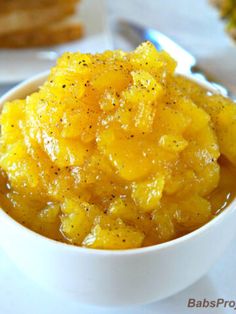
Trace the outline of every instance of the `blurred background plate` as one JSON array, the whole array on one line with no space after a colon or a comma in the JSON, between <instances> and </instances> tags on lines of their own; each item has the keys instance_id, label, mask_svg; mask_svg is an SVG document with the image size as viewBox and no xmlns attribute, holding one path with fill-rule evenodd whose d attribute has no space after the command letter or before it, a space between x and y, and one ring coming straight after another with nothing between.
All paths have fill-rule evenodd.
<instances>
[{"instance_id":1,"label":"blurred background plate","mask_svg":"<svg viewBox=\"0 0 236 314\"><path fill-rule=\"evenodd\" d=\"M88 0L79 2L79 17L80 17L85 29L85 35L82 39L51 47L27 49L0 49L0 84L13 84L23 80L31 76L48 69L55 64L55 61L58 56L65 51L75 51L92 52L92 53L101 51L111 48L108 32L107 18L105 0Z\"/></svg>"}]
</instances>

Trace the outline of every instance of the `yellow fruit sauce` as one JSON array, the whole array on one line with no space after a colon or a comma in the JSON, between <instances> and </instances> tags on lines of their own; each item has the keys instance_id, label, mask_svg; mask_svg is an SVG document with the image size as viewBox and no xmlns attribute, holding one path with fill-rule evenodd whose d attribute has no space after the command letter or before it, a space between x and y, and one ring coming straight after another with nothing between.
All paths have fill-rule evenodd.
<instances>
[{"instance_id":1,"label":"yellow fruit sauce","mask_svg":"<svg viewBox=\"0 0 236 314\"><path fill-rule=\"evenodd\" d=\"M151 43L145 42L132 52L107 51L102 54L65 53L58 61L43 86L23 100L16 100L4 104L1 116L0 157L1 183L0 206L11 216L25 226L49 238L84 247L100 249L120 249L137 248L162 243L186 234L202 226L222 211L235 198L236 158L236 106L232 101L220 95L213 94L188 79L175 75L176 62L166 53L157 51Z\"/></svg>"}]
</instances>

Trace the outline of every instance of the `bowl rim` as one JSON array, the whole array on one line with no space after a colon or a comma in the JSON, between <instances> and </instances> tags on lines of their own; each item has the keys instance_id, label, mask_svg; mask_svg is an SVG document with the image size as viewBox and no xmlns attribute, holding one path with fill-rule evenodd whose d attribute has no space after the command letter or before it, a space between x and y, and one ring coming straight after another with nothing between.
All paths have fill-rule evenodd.
<instances>
[{"instance_id":1,"label":"bowl rim","mask_svg":"<svg viewBox=\"0 0 236 314\"><path fill-rule=\"evenodd\" d=\"M26 236L32 236L36 239L41 241L45 241L52 245L57 246L62 249L67 249L75 252L79 252L88 254L103 255L103 256L110 255L110 256L117 255L138 255L150 252L163 250L174 246L179 245L189 240L197 237L213 228L223 220L227 216L236 211L236 197L223 211L214 217L208 222L202 226L191 232L178 238L162 243L140 248L123 249L119 250L89 248L78 246L72 244L59 241L49 238L34 231L23 225L8 214L0 206L0 221L3 217L8 223L10 223L21 232L25 233ZM46 79L49 74L49 71L44 71L22 82L11 89L6 93L0 97L0 111L5 102L15 99L15 94L21 91L31 85L38 86L38 89L45 78ZM195 78L190 75L186 75L186 77L194 81L200 85L206 88L211 92L216 93L220 93L211 83L202 81L197 78ZM30 94L34 92L35 91L30 91Z\"/></svg>"}]
</instances>

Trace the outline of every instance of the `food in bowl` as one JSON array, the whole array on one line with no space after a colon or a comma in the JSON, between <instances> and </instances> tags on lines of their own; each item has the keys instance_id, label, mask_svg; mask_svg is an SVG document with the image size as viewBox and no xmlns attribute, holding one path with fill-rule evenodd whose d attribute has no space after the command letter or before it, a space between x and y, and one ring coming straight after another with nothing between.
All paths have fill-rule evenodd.
<instances>
[{"instance_id":1,"label":"food in bowl","mask_svg":"<svg viewBox=\"0 0 236 314\"><path fill-rule=\"evenodd\" d=\"M99 54L66 53L58 61L57 66L53 68L47 80L39 90L23 99L5 103L2 110L1 119L0 155L1 181L0 205L8 214L25 226L49 238L84 247L100 249L125 249L143 247L165 242L184 235L202 226L219 214L235 197L236 153L236 107L232 101L217 94L213 94L186 78L175 75L175 61L165 52L158 52L150 42L141 44L134 52L110 51Z\"/></svg>"}]
</instances>

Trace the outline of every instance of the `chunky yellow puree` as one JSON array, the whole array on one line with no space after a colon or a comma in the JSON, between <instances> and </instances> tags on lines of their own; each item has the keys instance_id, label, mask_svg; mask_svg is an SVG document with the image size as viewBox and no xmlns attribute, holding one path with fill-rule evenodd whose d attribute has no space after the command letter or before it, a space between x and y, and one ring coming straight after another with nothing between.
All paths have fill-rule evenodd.
<instances>
[{"instance_id":1,"label":"chunky yellow puree","mask_svg":"<svg viewBox=\"0 0 236 314\"><path fill-rule=\"evenodd\" d=\"M225 208L235 196L236 154L236 107L233 102L219 95L213 95L194 83L174 75L176 63L166 52L157 52L152 44L146 42L132 52L110 51L95 55L76 53L66 53L59 59L56 67L52 69L48 79L38 91L21 100L5 103L1 116L0 158L1 178L0 203L3 209L19 222L31 229L50 238L91 248L112 249L134 248L156 244L176 238L202 226Z\"/></svg>"}]
</instances>

